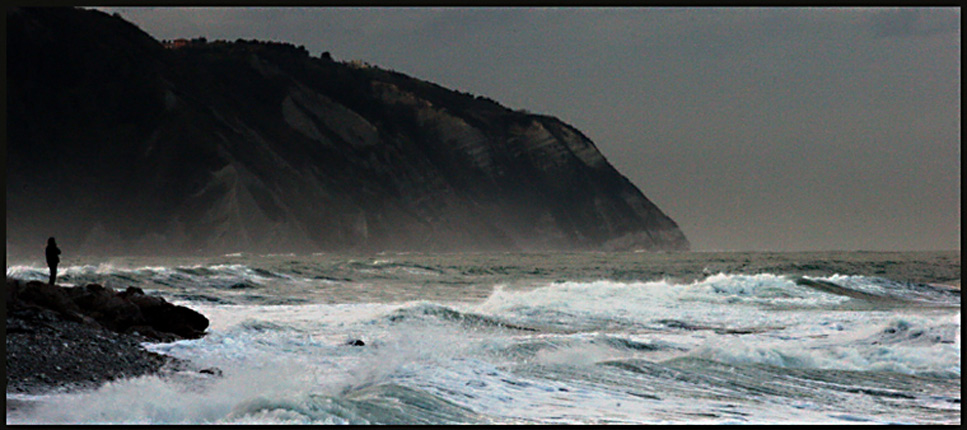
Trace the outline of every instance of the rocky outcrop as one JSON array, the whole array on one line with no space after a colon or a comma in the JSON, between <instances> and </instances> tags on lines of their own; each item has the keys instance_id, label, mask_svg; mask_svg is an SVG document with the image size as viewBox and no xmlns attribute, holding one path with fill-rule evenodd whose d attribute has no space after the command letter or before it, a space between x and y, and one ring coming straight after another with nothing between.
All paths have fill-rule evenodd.
<instances>
[{"instance_id":1,"label":"rocky outcrop","mask_svg":"<svg viewBox=\"0 0 967 430\"><path fill-rule=\"evenodd\" d=\"M591 140L572 127L552 117L511 110L487 98L453 91L392 71L334 61L327 55L313 57L303 48L287 44L250 41L199 41L179 49L168 49L130 23L97 11L66 8L16 8L8 10L8 124L7 255L34 255L37 241L54 235L63 248L79 254L137 254L415 250L428 251L493 250L686 250L689 243L676 224L608 163Z\"/></svg>"},{"instance_id":2,"label":"rocky outcrop","mask_svg":"<svg viewBox=\"0 0 967 430\"><path fill-rule=\"evenodd\" d=\"M19 308L7 312L5 339L6 348L5 375L7 393L38 393L76 389L96 388L105 382L122 378L163 373L168 369L175 370L189 368L189 364L171 357L150 352L140 345L145 339L139 336L118 333L95 326L68 321L61 314L45 308ZM8 412L12 407L8 398Z\"/></svg>"},{"instance_id":3,"label":"rocky outcrop","mask_svg":"<svg viewBox=\"0 0 967 430\"><path fill-rule=\"evenodd\" d=\"M25 282L8 278L6 288L6 301L8 313L25 312L51 311L60 318L95 328L101 328L119 333L138 334L150 340L166 342L181 339L193 339L201 337L209 324L208 319L199 313L186 307L174 305L157 296L146 295L139 288L131 287L121 292L96 284L73 287L63 287L35 281Z\"/></svg>"},{"instance_id":4,"label":"rocky outcrop","mask_svg":"<svg viewBox=\"0 0 967 430\"><path fill-rule=\"evenodd\" d=\"M25 282L8 278L5 291L6 315L5 336L7 393L41 393L59 390L96 388L105 382L122 378L196 370L190 362L146 351L141 342L167 342L201 337L208 326L208 319L191 309L171 304L159 297L144 294L140 289L132 288L120 292L95 284L76 287L62 287L35 281Z\"/></svg>"}]
</instances>

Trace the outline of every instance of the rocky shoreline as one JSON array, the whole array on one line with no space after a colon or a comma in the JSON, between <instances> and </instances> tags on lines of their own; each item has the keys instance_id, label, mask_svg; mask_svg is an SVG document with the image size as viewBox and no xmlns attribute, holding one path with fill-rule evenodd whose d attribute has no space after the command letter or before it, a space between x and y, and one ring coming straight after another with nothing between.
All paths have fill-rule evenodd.
<instances>
[{"instance_id":1,"label":"rocky shoreline","mask_svg":"<svg viewBox=\"0 0 967 430\"><path fill-rule=\"evenodd\" d=\"M51 286L37 281L25 282L8 278L6 292L6 390L8 394L37 394L96 388L111 380L178 371L198 371L185 361L147 351L141 342L166 342L202 337L208 325L208 319L193 310L166 302L163 298L144 294L140 289L132 288L120 292L95 284L76 287ZM8 400L7 412L18 405ZM216 373L209 369L203 369L202 373Z\"/></svg>"}]
</instances>

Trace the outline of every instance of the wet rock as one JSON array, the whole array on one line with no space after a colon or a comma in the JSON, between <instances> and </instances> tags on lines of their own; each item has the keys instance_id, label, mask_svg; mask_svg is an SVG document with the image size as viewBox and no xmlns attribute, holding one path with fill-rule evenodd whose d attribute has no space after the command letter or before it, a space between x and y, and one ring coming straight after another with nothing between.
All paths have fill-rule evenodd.
<instances>
[{"instance_id":1,"label":"wet rock","mask_svg":"<svg viewBox=\"0 0 967 430\"><path fill-rule=\"evenodd\" d=\"M94 388L108 381L119 379L121 375L138 376L157 373L176 359L147 351L140 345L143 339L106 330L102 327L94 327L62 319L50 321L39 319L44 313L23 314L26 318L10 318L18 321L17 326L31 327L29 332L6 332L6 362L7 392L37 393L55 390Z\"/></svg>"},{"instance_id":2,"label":"wet rock","mask_svg":"<svg viewBox=\"0 0 967 430\"><path fill-rule=\"evenodd\" d=\"M92 388L111 380L157 373L172 367L185 368L184 361L147 351L140 344L145 341L164 342L203 336L208 324L208 319L193 310L166 302L163 298L145 295L139 288L129 288L121 292L96 284L74 287L52 286L38 281L24 282L8 278L6 288L7 309L6 328L6 360L7 392L36 393L77 388Z\"/></svg>"},{"instance_id":3,"label":"wet rock","mask_svg":"<svg viewBox=\"0 0 967 430\"><path fill-rule=\"evenodd\" d=\"M132 294L127 297L129 301L138 307L143 316L145 324L154 328L158 331L172 333L180 337L192 339L201 337L209 324L208 319L194 310L181 306L177 306L166 302L163 298L145 295L141 294Z\"/></svg>"},{"instance_id":4,"label":"wet rock","mask_svg":"<svg viewBox=\"0 0 967 430\"><path fill-rule=\"evenodd\" d=\"M28 312L32 309L51 311L56 315L55 319L64 319L93 326L102 326L115 332L126 333L137 331L143 336L160 341L168 341L185 338L192 339L202 337L209 324L208 319L194 310L169 303L161 297L145 295L140 288L130 287L120 293L96 283L75 287L52 286L38 281L23 282L7 279L8 310Z\"/></svg>"},{"instance_id":5,"label":"wet rock","mask_svg":"<svg viewBox=\"0 0 967 430\"><path fill-rule=\"evenodd\" d=\"M221 369L213 367L214 368L206 368L199 370L199 373L204 374L216 376L222 376L222 372Z\"/></svg>"},{"instance_id":6,"label":"wet rock","mask_svg":"<svg viewBox=\"0 0 967 430\"><path fill-rule=\"evenodd\" d=\"M31 281L22 286L19 283L12 286L8 280L8 291L13 291L14 303L18 302L23 302L25 306L35 306L52 310L62 314L71 314L80 312L80 308L73 302L65 289L54 285L50 285L39 281Z\"/></svg>"},{"instance_id":7,"label":"wet rock","mask_svg":"<svg viewBox=\"0 0 967 430\"><path fill-rule=\"evenodd\" d=\"M137 325L128 327L125 331L126 334L130 334L136 336L141 336L161 342L171 342L179 340L179 336L171 333L164 332L160 332L154 329L154 327L147 325Z\"/></svg>"}]
</instances>

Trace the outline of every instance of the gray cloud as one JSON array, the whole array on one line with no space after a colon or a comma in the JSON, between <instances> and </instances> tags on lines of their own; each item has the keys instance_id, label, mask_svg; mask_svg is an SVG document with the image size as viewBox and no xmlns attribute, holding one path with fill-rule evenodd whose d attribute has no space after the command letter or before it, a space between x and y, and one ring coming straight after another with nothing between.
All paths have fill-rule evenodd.
<instances>
[{"instance_id":1,"label":"gray cloud","mask_svg":"<svg viewBox=\"0 0 967 430\"><path fill-rule=\"evenodd\" d=\"M871 27L875 35L881 37L919 37L945 33L959 32L959 11L952 13L948 10L941 9L919 8L908 7L884 10L873 14L871 18Z\"/></svg>"},{"instance_id":2,"label":"gray cloud","mask_svg":"<svg viewBox=\"0 0 967 430\"><path fill-rule=\"evenodd\" d=\"M159 39L202 36L212 39L255 38L286 41L307 47L314 55L326 50L339 60L359 59L455 89L488 96L505 105L558 116L589 135L611 162L681 226L697 250L730 249L960 249L960 10L953 8L864 9L860 8L378 8L116 8L125 17Z\"/></svg>"}]
</instances>

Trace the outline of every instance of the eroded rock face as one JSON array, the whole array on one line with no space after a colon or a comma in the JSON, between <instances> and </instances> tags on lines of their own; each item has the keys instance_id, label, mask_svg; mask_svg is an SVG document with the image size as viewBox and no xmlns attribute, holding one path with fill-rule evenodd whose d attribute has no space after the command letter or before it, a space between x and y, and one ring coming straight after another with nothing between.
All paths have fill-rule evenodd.
<instances>
[{"instance_id":1,"label":"eroded rock face","mask_svg":"<svg viewBox=\"0 0 967 430\"><path fill-rule=\"evenodd\" d=\"M8 124L7 249L13 255L33 255L37 238L56 236L63 247L79 254L137 254L415 250L686 250L690 245L676 224L608 163L589 138L556 118L511 110L491 100L453 91L392 71L311 57L304 49L285 44L248 41L195 43L179 49L167 49L131 24L98 11L61 8L21 8L8 12Z\"/></svg>"},{"instance_id":2,"label":"eroded rock face","mask_svg":"<svg viewBox=\"0 0 967 430\"><path fill-rule=\"evenodd\" d=\"M65 287L50 285L37 281L24 282L7 278L7 312L51 312L61 318L93 327L99 327L119 333L136 333L157 341L170 341L180 339L192 339L202 337L209 323L207 318L190 308L174 305L157 296L145 295L139 288L130 288L121 292L96 284L74 287Z\"/></svg>"}]
</instances>

